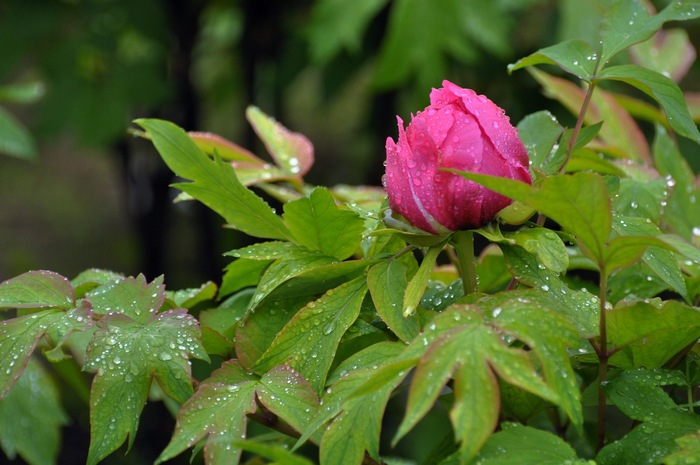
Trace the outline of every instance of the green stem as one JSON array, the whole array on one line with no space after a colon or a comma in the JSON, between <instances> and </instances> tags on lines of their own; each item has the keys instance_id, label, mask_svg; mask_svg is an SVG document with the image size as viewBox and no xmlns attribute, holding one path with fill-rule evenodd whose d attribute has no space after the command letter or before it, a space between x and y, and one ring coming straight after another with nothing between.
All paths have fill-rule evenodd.
<instances>
[{"instance_id":1,"label":"green stem","mask_svg":"<svg viewBox=\"0 0 700 465\"><path fill-rule=\"evenodd\" d=\"M599 366L599 381L598 404L598 425L597 448L598 452L605 445L606 433L606 399L603 387L607 380L608 362L610 355L608 351L607 331L606 322L606 304L607 282L607 276L605 272L601 271L600 280L600 313L599 326L600 342L598 350ZM601 266L601 270L605 268Z\"/></svg>"},{"instance_id":2,"label":"green stem","mask_svg":"<svg viewBox=\"0 0 700 465\"><path fill-rule=\"evenodd\" d=\"M476 268L476 261L474 253L474 235L473 231L457 231L453 237L453 245L457 253L459 269L463 284L464 294L467 295L477 292L478 288Z\"/></svg>"},{"instance_id":3,"label":"green stem","mask_svg":"<svg viewBox=\"0 0 700 465\"><path fill-rule=\"evenodd\" d=\"M596 80L592 79L588 86L588 88L579 114L567 149L566 159L560 171L563 173L573 152L577 138L583 125L584 119L591 101L594 89L596 86Z\"/></svg>"}]
</instances>

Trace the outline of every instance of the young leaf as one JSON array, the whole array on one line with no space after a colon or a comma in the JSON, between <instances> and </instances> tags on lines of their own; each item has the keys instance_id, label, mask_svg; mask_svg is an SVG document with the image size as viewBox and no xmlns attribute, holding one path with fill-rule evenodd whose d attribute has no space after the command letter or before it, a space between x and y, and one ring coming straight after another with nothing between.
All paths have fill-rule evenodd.
<instances>
[{"instance_id":1,"label":"young leaf","mask_svg":"<svg viewBox=\"0 0 700 465\"><path fill-rule=\"evenodd\" d=\"M310 382L316 392L320 392L323 387L341 337L357 318L362 302L367 291L366 278L362 276L329 291L318 300L310 302L306 307L299 311L277 335L265 352L252 368L257 371L267 371L276 366L286 364L300 373Z\"/></svg>"},{"instance_id":2,"label":"young leaf","mask_svg":"<svg viewBox=\"0 0 700 465\"><path fill-rule=\"evenodd\" d=\"M628 305L620 304L607 312L608 337L611 345L616 351L610 359L610 364L626 368L636 368L640 367L655 368L662 366L687 345L700 338L700 314L692 308L675 301L668 301L658 308L646 302L638 302Z\"/></svg>"},{"instance_id":3,"label":"young leaf","mask_svg":"<svg viewBox=\"0 0 700 465\"><path fill-rule=\"evenodd\" d=\"M483 465L587 465L592 463L578 457L576 453L567 442L552 433L521 425L506 425L503 430L492 435L480 451L474 462Z\"/></svg>"},{"instance_id":4,"label":"young leaf","mask_svg":"<svg viewBox=\"0 0 700 465\"><path fill-rule=\"evenodd\" d=\"M556 65L565 71L576 76L581 79L586 81L590 81L595 72L598 61L598 53L589 43L581 40L572 39L541 49L534 53L517 61L516 63L508 65L508 72L511 73L515 70L539 64L547 64Z\"/></svg>"},{"instance_id":5,"label":"young leaf","mask_svg":"<svg viewBox=\"0 0 700 465\"><path fill-rule=\"evenodd\" d=\"M417 315L412 315L408 317L403 316L400 303L404 301L404 295L408 282L406 276L406 266L400 260L385 260L370 268L367 277L368 287L378 314L391 330L401 339L405 342L409 342L419 333L419 324Z\"/></svg>"},{"instance_id":6,"label":"young leaf","mask_svg":"<svg viewBox=\"0 0 700 465\"><path fill-rule=\"evenodd\" d=\"M165 298L163 280L162 275L149 284L143 275L138 276L120 279L107 283L92 290L86 295L86 299L92 304L94 313L101 314L107 314L113 312L118 312L125 315L138 322L143 323L147 322L162 306Z\"/></svg>"},{"instance_id":7,"label":"young leaf","mask_svg":"<svg viewBox=\"0 0 700 465\"><path fill-rule=\"evenodd\" d=\"M251 106L246 109L246 116L251 125L266 147L278 166L288 174L301 177L307 173L314 161L314 151L313 146L309 140L301 134L292 132L287 129L256 107Z\"/></svg>"},{"instance_id":8,"label":"young leaf","mask_svg":"<svg viewBox=\"0 0 700 465\"><path fill-rule=\"evenodd\" d=\"M14 460L18 453L30 465L56 464L60 443L60 427L68 423L69 419L61 406L59 393L55 382L39 362L30 359L25 371L4 399L0 400L0 444L5 454L10 460Z\"/></svg>"},{"instance_id":9,"label":"young leaf","mask_svg":"<svg viewBox=\"0 0 700 465\"><path fill-rule=\"evenodd\" d=\"M0 283L0 308L46 308L69 309L74 307L75 297L73 287L66 278L56 273L48 271L31 271Z\"/></svg>"},{"instance_id":10,"label":"young leaf","mask_svg":"<svg viewBox=\"0 0 700 465\"><path fill-rule=\"evenodd\" d=\"M233 227L253 236L264 238L289 240L291 235L281 220L262 199L246 188L239 182L232 167L218 160L211 160L187 135L182 129L169 122L153 119L141 119L135 121L146 130L164 161L174 173L193 182L176 184L176 186L220 214Z\"/></svg>"},{"instance_id":11,"label":"young leaf","mask_svg":"<svg viewBox=\"0 0 700 465\"><path fill-rule=\"evenodd\" d=\"M429 248L418 270L411 280L408 284L404 297L402 311L403 316L407 318L414 313L422 297L438 256L442 249L444 244L440 244Z\"/></svg>"},{"instance_id":12,"label":"young leaf","mask_svg":"<svg viewBox=\"0 0 700 465\"><path fill-rule=\"evenodd\" d=\"M189 357L193 356L203 360L209 360L199 341L200 333L196 320L182 308L152 315L147 322L137 321L124 314L110 312L97 323L99 328L88 346L84 370L97 370L91 390L90 405L91 440L87 464L94 465L115 450L129 437L129 446L133 443L141 411L147 399L152 378L155 378L168 396L179 402L183 402L191 396L192 390Z\"/></svg>"},{"instance_id":13,"label":"young leaf","mask_svg":"<svg viewBox=\"0 0 700 465\"><path fill-rule=\"evenodd\" d=\"M637 88L656 100L664 110L669 124L677 133L700 144L700 133L689 112L683 95L677 85L669 78L657 72L635 65L618 65L605 69L598 78L605 79L623 81ZM697 14L700 15L700 7Z\"/></svg>"},{"instance_id":14,"label":"young leaf","mask_svg":"<svg viewBox=\"0 0 700 465\"><path fill-rule=\"evenodd\" d=\"M242 451L234 444L246 436L247 413L256 412L255 394L257 379L250 375L233 360L225 363L207 382L201 384L194 395L184 403L178 415L176 429L169 443L157 459L156 463L162 463L173 458L188 448L193 446L206 437L204 452L207 465L237 465Z\"/></svg>"},{"instance_id":15,"label":"young leaf","mask_svg":"<svg viewBox=\"0 0 700 465\"><path fill-rule=\"evenodd\" d=\"M338 208L333 198L325 188L317 187L309 195L285 204L283 217L296 243L306 247L311 250L316 250L328 256L343 260L349 257L358 249L364 227L364 221L354 212Z\"/></svg>"}]
</instances>

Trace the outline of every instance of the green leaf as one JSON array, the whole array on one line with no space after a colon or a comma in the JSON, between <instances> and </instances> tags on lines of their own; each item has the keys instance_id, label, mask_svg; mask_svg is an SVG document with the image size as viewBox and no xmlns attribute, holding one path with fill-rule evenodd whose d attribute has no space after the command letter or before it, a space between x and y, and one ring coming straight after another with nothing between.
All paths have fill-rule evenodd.
<instances>
[{"instance_id":1,"label":"green leaf","mask_svg":"<svg viewBox=\"0 0 700 465\"><path fill-rule=\"evenodd\" d=\"M581 40L572 39L541 49L534 53L517 61L516 63L508 65L508 70L510 74L515 70L530 66L541 64L547 64L556 65L568 73L572 74L585 81L590 81L595 72L598 61L598 53L589 43Z\"/></svg>"},{"instance_id":2,"label":"green leaf","mask_svg":"<svg viewBox=\"0 0 700 465\"><path fill-rule=\"evenodd\" d=\"M460 443L460 458L465 462L475 456L497 426L499 395L496 373L508 382L552 401L558 401L557 397L536 372L526 352L505 345L494 329L478 321L473 321L443 333L429 346L418 365L410 388L406 413L394 439L394 443L408 432L431 408L448 380L454 378L455 401L449 415ZM457 307L452 307L453 314L460 311Z\"/></svg>"},{"instance_id":3,"label":"green leaf","mask_svg":"<svg viewBox=\"0 0 700 465\"><path fill-rule=\"evenodd\" d=\"M318 187L307 196L285 204L283 217L296 243L306 247L311 250L317 250L325 255L335 257L339 260L343 260L349 257L358 249L364 227L364 221L354 212L338 208L327 189Z\"/></svg>"},{"instance_id":4,"label":"green leaf","mask_svg":"<svg viewBox=\"0 0 700 465\"><path fill-rule=\"evenodd\" d=\"M578 457L576 453L567 442L552 433L521 425L506 425L503 430L492 435L481 450L476 458L468 465L560 465L564 464L571 465L584 465L592 463Z\"/></svg>"},{"instance_id":5,"label":"green leaf","mask_svg":"<svg viewBox=\"0 0 700 465\"><path fill-rule=\"evenodd\" d=\"M654 273L687 301L691 300L690 299L684 278L675 255L671 250L667 250L668 246L675 250L685 249L682 245L664 240L660 235L660 231L657 226L645 218L616 217L613 226L614 230L621 234L629 236L643 236L654 237L654 240L660 240L667 246L663 248L650 244L642 256L642 260Z\"/></svg>"},{"instance_id":6,"label":"green leaf","mask_svg":"<svg viewBox=\"0 0 700 465\"><path fill-rule=\"evenodd\" d=\"M679 448L679 450L666 457L663 462L667 465L685 465L694 463L692 461L697 461L697 457L700 456L700 432L678 437L675 441Z\"/></svg>"},{"instance_id":7,"label":"green leaf","mask_svg":"<svg viewBox=\"0 0 700 465\"><path fill-rule=\"evenodd\" d=\"M690 1L682 2L678 1L669 3L667 7L656 15L650 17L646 9L641 2L633 1L616 1L604 16L601 32L602 46L601 60L606 63L618 53L634 44L639 43L651 37L666 21L689 20L700 16L700 5L696 2Z\"/></svg>"},{"instance_id":8,"label":"green leaf","mask_svg":"<svg viewBox=\"0 0 700 465\"><path fill-rule=\"evenodd\" d=\"M289 451L286 445L274 444L268 444L255 440L239 440L232 443L233 446L239 449L251 452L260 457L264 457L275 462L272 464L297 465L314 465L311 461L301 456L295 454Z\"/></svg>"},{"instance_id":9,"label":"green leaf","mask_svg":"<svg viewBox=\"0 0 700 465\"><path fill-rule=\"evenodd\" d=\"M521 282L534 287L533 289L505 292L485 298L485 303L494 308L501 306L504 302L517 296L534 302L538 302L545 307L552 309L565 315L577 329L582 337L589 338L598 334L598 318L600 303L598 297L586 291L580 291L569 288L557 274L539 265L534 255L527 252L522 248L509 246L502 244L501 246L509 268L516 279Z\"/></svg>"},{"instance_id":10,"label":"green leaf","mask_svg":"<svg viewBox=\"0 0 700 465\"><path fill-rule=\"evenodd\" d=\"M668 187L665 179L642 179L624 178L620 180L620 188L617 196L614 202L614 209L617 213L628 216L648 218L654 223L658 223L661 216L662 210L668 196Z\"/></svg>"},{"instance_id":11,"label":"green leaf","mask_svg":"<svg viewBox=\"0 0 700 465\"><path fill-rule=\"evenodd\" d=\"M629 305L621 304L607 312L608 339L617 352L610 358L610 364L626 368L636 368L640 367L655 368L662 366L687 345L700 338L700 312L677 301L667 301L660 308L644 302L637 302Z\"/></svg>"},{"instance_id":12,"label":"green leaf","mask_svg":"<svg viewBox=\"0 0 700 465\"><path fill-rule=\"evenodd\" d=\"M388 0L362 0L349 3L342 0L323 0L316 3L311 13L311 19L308 31L309 46L312 59L315 63L324 64L343 49L354 54L361 50L362 40L362 34L376 14L383 8Z\"/></svg>"},{"instance_id":13,"label":"green leaf","mask_svg":"<svg viewBox=\"0 0 700 465\"><path fill-rule=\"evenodd\" d=\"M679 449L675 439L686 435L696 433L700 428L700 420L697 415L679 408L661 387L670 385L687 386L687 381L679 371L637 369L624 371L618 376L610 380L604 387L606 398L631 418L644 422L619 440L604 447L596 458L598 465L636 465L643 464L654 465L663 463L662 458Z\"/></svg>"},{"instance_id":14,"label":"green leaf","mask_svg":"<svg viewBox=\"0 0 700 465\"><path fill-rule=\"evenodd\" d=\"M250 369L270 345L278 333L289 321L295 314L309 302L309 298L302 298L276 300L268 299L258 307L255 312L249 313L243 324L235 329L235 343L236 356L241 364L245 369Z\"/></svg>"},{"instance_id":15,"label":"green leaf","mask_svg":"<svg viewBox=\"0 0 700 465\"><path fill-rule=\"evenodd\" d=\"M294 176L302 176L307 173L314 161L314 151L313 146L309 140L301 134L290 131L256 107L251 106L246 109L246 117L276 163L285 172Z\"/></svg>"},{"instance_id":16,"label":"green leaf","mask_svg":"<svg viewBox=\"0 0 700 465\"><path fill-rule=\"evenodd\" d=\"M281 220L262 199L246 188L239 182L232 167L218 160L211 160L187 135L182 129L169 122L153 119L140 119L135 122L143 127L151 138L156 148L170 169L176 174L194 182L177 184L176 186L220 214L233 227L253 236L272 239L290 240L289 231Z\"/></svg>"},{"instance_id":17,"label":"green leaf","mask_svg":"<svg viewBox=\"0 0 700 465\"><path fill-rule=\"evenodd\" d=\"M102 285L125 278L122 274L106 270L98 269L89 269L82 272L71 281L71 285L74 287L77 298L82 298L91 290Z\"/></svg>"},{"instance_id":18,"label":"green leaf","mask_svg":"<svg viewBox=\"0 0 700 465\"><path fill-rule=\"evenodd\" d=\"M685 75L695 58L695 50L686 30L679 28L661 30L648 40L640 43L630 48L629 52L635 63L658 72L669 77L675 82L679 82Z\"/></svg>"},{"instance_id":19,"label":"green leaf","mask_svg":"<svg viewBox=\"0 0 700 465\"><path fill-rule=\"evenodd\" d=\"M406 377L407 371L395 373L380 386L364 395L356 395L358 388L372 378L376 372L375 367L399 355L407 347L402 343L384 342L374 344L343 361L328 378L333 384L325 391L322 407L319 411L315 420L307 429L297 443L297 446L303 443L323 425L333 420L324 432L320 442L321 463L328 465L340 465L361 464L366 450L375 460L379 460L379 444L383 413L392 390Z\"/></svg>"},{"instance_id":20,"label":"green leaf","mask_svg":"<svg viewBox=\"0 0 700 465\"><path fill-rule=\"evenodd\" d=\"M31 465L42 465L55 464L60 444L60 427L68 423L69 419L61 406L59 392L55 382L39 362L30 359L23 374L4 399L0 400L0 444L6 456L13 461L17 455Z\"/></svg>"},{"instance_id":21,"label":"green leaf","mask_svg":"<svg viewBox=\"0 0 700 465\"><path fill-rule=\"evenodd\" d=\"M302 274L337 262L335 258L326 256L314 251L298 250L297 252L288 254L285 258L280 258L267 267L260 280L249 306L252 311L260 302L279 286L293 278Z\"/></svg>"},{"instance_id":22,"label":"green leaf","mask_svg":"<svg viewBox=\"0 0 700 465\"><path fill-rule=\"evenodd\" d=\"M0 101L13 103L30 104L35 102L38 100L44 95L46 87L44 83L40 81L31 81L0 86Z\"/></svg>"},{"instance_id":23,"label":"green leaf","mask_svg":"<svg viewBox=\"0 0 700 465\"><path fill-rule=\"evenodd\" d=\"M527 116L520 121L517 126L518 130L518 134L527 150L533 168L539 168L546 172L550 172L546 169L545 164L553 150L563 131L563 127L558 122L556 118L547 110L534 113Z\"/></svg>"},{"instance_id":24,"label":"green leaf","mask_svg":"<svg viewBox=\"0 0 700 465\"><path fill-rule=\"evenodd\" d=\"M99 328L87 348L87 357L83 370L97 370L91 389L90 406L91 440L87 464L94 465L115 450L129 437L129 447L133 443L141 411L147 399L152 377L156 379L167 395L178 402L184 402L192 395L191 372L189 360L190 355L203 360L209 360L199 341L200 333L196 320L183 309L177 309L154 315L146 322L135 321L125 314L111 313L102 318L98 324Z\"/></svg>"},{"instance_id":25,"label":"green leaf","mask_svg":"<svg viewBox=\"0 0 700 465\"><path fill-rule=\"evenodd\" d=\"M499 193L525 203L531 206L560 224L569 232L575 235L582 250L588 257L598 263L603 257L606 243L610 234L612 222L609 192L604 178L596 174L583 172L567 175L552 176L545 179L537 189L524 183L504 178L464 172L452 171Z\"/></svg>"},{"instance_id":26,"label":"green leaf","mask_svg":"<svg viewBox=\"0 0 700 465\"><path fill-rule=\"evenodd\" d=\"M300 373L307 379L316 391L320 392L323 387L341 337L358 317L363 299L367 291L366 278L362 276L329 291L319 299L311 302L296 314L278 334L265 352L255 364L253 369L259 371L267 371L276 366L286 364Z\"/></svg>"},{"instance_id":27,"label":"green leaf","mask_svg":"<svg viewBox=\"0 0 700 465\"><path fill-rule=\"evenodd\" d=\"M283 419L298 432L302 432L312 423L319 407L319 399L312 387L305 378L288 366L279 366L265 373L260 380L257 390L258 399L265 407Z\"/></svg>"},{"instance_id":28,"label":"green leaf","mask_svg":"<svg viewBox=\"0 0 700 465\"><path fill-rule=\"evenodd\" d=\"M493 312L495 316L494 323L521 341L526 343L537 357L544 373L545 380L559 398L559 404L575 426L581 428L583 424L583 415L581 407L581 398L578 382L570 363L567 349L578 346L579 337L575 328L563 315L542 307L537 303L515 299L503 305L499 312ZM532 324L536 321L537 325Z\"/></svg>"},{"instance_id":29,"label":"green leaf","mask_svg":"<svg viewBox=\"0 0 700 465\"><path fill-rule=\"evenodd\" d=\"M161 463L171 459L205 438L204 454L207 465L227 465L239 463L241 451L235 444L245 437L247 420L246 414L256 412L255 393L257 380L239 366L234 359L223 364L208 381L200 385L195 394L184 403L178 415L175 432L169 443L157 459L156 463Z\"/></svg>"},{"instance_id":30,"label":"green leaf","mask_svg":"<svg viewBox=\"0 0 700 465\"><path fill-rule=\"evenodd\" d=\"M556 273L561 273L567 270L569 262L569 257L566 247L558 234L551 230L541 227L537 228L522 229L505 237L512 239L519 246L538 257L538 262L546 268Z\"/></svg>"},{"instance_id":31,"label":"green leaf","mask_svg":"<svg viewBox=\"0 0 700 465\"><path fill-rule=\"evenodd\" d=\"M35 143L27 129L8 112L4 108L0 107L0 152L9 155L24 159L32 159L36 157L36 148Z\"/></svg>"},{"instance_id":32,"label":"green leaf","mask_svg":"<svg viewBox=\"0 0 700 465\"><path fill-rule=\"evenodd\" d=\"M149 320L163 305L165 298L163 276L158 277L148 285L143 274L134 278L130 277L121 279L107 283L92 290L86 295L86 299L92 304L94 313L101 314L107 314L113 312L118 312L125 315L138 322L143 323Z\"/></svg>"},{"instance_id":33,"label":"green leaf","mask_svg":"<svg viewBox=\"0 0 700 465\"><path fill-rule=\"evenodd\" d=\"M403 316L401 304L404 300L404 294L407 286L406 267L403 263L397 260L386 260L370 268L367 277L368 287L378 314L391 330L404 342L410 342L419 333L419 325L418 318L415 314L408 317Z\"/></svg>"},{"instance_id":34,"label":"green leaf","mask_svg":"<svg viewBox=\"0 0 700 465\"><path fill-rule=\"evenodd\" d=\"M66 278L56 273L48 271L30 271L0 283L0 308L47 308L68 309L74 307L75 295L72 285Z\"/></svg>"},{"instance_id":35,"label":"green leaf","mask_svg":"<svg viewBox=\"0 0 700 465\"><path fill-rule=\"evenodd\" d=\"M203 302L214 299L217 292L217 285L209 280L198 288L192 288L184 289L173 292L166 291L166 297L172 301L178 308L185 308L190 309Z\"/></svg>"},{"instance_id":36,"label":"green leaf","mask_svg":"<svg viewBox=\"0 0 700 465\"><path fill-rule=\"evenodd\" d=\"M443 248L444 244L440 244L429 248L420 265L418 270L409 282L404 295L402 313L404 317L408 317L414 313L423 295L431 273L435 265L438 256Z\"/></svg>"},{"instance_id":37,"label":"green leaf","mask_svg":"<svg viewBox=\"0 0 700 465\"><path fill-rule=\"evenodd\" d=\"M669 124L677 133L700 144L700 132L691 117L684 97L678 86L669 78L657 72L635 65L620 65L607 68L600 74L599 79L605 79L623 81L637 88L656 100L664 110ZM700 8L697 13L700 17Z\"/></svg>"},{"instance_id":38,"label":"green leaf","mask_svg":"<svg viewBox=\"0 0 700 465\"><path fill-rule=\"evenodd\" d=\"M251 287L257 285L262 274L271 262L258 260L244 259L238 259L226 266L221 285L219 289L218 298L231 294L247 287Z\"/></svg>"},{"instance_id":39,"label":"green leaf","mask_svg":"<svg viewBox=\"0 0 700 465\"><path fill-rule=\"evenodd\" d=\"M700 210L695 203L695 199L700 198L700 188L694 186L695 178L693 171L664 127L657 124L653 150L654 164L661 175L665 176L666 186L672 192L663 213L664 221L669 224L672 230L687 240L691 240L693 228L700 224Z\"/></svg>"},{"instance_id":40,"label":"green leaf","mask_svg":"<svg viewBox=\"0 0 700 465\"><path fill-rule=\"evenodd\" d=\"M620 269L630 266L635 263L637 263L650 245L656 245L658 242L653 238L649 237L627 236L618 236L610 241L602 259L604 265L602 270L605 274L609 275Z\"/></svg>"},{"instance_id":41,"label":"green leaf","mask_svg":"<svg viewBox=\"0 0 700 465\"><path fill-rule=\"evenodd\" d=\"M0 398L4 397L12 386L21 375L32 353L40 340L51 328L64 322L65 318L71 320L73 314L55 310L47 310L26 315L0 322Z\"/></svg>"}]
</instances>

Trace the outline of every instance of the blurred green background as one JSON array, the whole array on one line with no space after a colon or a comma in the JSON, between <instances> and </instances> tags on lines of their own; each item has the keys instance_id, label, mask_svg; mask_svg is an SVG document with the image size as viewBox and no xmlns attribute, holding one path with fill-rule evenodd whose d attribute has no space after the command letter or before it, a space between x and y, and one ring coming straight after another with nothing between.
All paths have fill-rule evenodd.
<instances>
[{"instance_id":1,"label":"blurred green background","mask_svg":"<svg viewBox=\"0 0 700 465\"><path fill-rule=\"evenodd\" d=\"M265 153L244 119L245 106L255 104L293 130L306 134L316 146L316 164L307 179L314 184L380 184L386 136L397 137L395 114L405 119L428 104L429 90L447 79L487 95L507 111L514 123L530 112L548 108L569 125L573 118L555 102L544 97L535 81L523 70L508 76L506 65L542 47L575 36L595 41L601 11L610 0L235 0L1 0L0 5L0 141L0 149L16 156L0 155L0 281L35 268L51 269L70 277L91 266L132 274L142 272L150 279L165 272L168 287L196 286L206 279L216 280L224 263L220 253L246 240L221 227L222 221L193 203L172 204L172 177L148 143L127 134L132 118L155 117L171 120L188 130L213 131L261 154ZM700 91L700 69L695 63L680 84L685 91ZM681 24L694 44L700 43L698 21ZM687 146L686 156L697 161L697 147Z\"/></svg>"}]
</instances>

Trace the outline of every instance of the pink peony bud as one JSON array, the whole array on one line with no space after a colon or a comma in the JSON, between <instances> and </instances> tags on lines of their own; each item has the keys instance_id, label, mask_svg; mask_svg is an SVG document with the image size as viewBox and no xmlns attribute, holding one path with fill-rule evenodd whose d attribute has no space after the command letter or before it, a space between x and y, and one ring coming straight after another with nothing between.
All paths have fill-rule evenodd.
<instances>
[{"instance_id":1,"label":"pink peony bud","mask_svg":"<svg viewBox=\"0 0 700 465\"><path fill-rule=\"evenodd\" d=\"M479 227L487 223L503 208L510 204L511 200L457 175L438 169L448 168L510 178L531 184L527 151L503 110L484 96L444 80L442 89L433 89L430 95L430 105L423 111L416 114L404 131L402 118L397 117L399 132L398 144L388 137L386 143L387 158L384 184L392 211L401 214L414 226L434 234Z\"/></svg>"}]
</instances>

